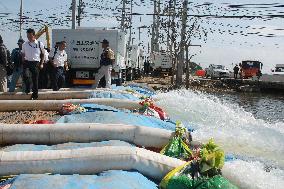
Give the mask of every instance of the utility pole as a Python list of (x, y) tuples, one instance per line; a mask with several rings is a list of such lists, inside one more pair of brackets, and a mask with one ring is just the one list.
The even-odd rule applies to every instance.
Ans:
[(156, 20), (155, 35), (155, 41), (154, 48), (157, 53), (159, 50), (159, 41), (160, 35), (159, 36), (160, 31), (159, 33), (160, 25), (160, 16), (161, 8), (161, 4), (160, 0), (158, 0), (157, 5), (157, 15)]
[(157, 8), (156, 9), (157, 5), (157, 1), (155, 0), (154, 1), (154, 6), (153, 21), (152, 31), (151, 38), (151, 52), (154, 52), (155, 50), (155, 42), (156, 36), (155, 38), (156, 34), (156, 26), (157, 28), (156, 24), (156, 20)]
[(176, 32), (176, 25), (175, 21), (176, 15), (176, 0), (170, 0), (169, 5), (170, 9), (172, 9), (171, 20), (171, 25), (170, 23), (171, 31), (171, 38), (170, 47), (170, 51), (172, 58), (172, 73), (171, 84), (174, 85), (174, 77), (176, 74), (176, 62), (177, 58), (176, 47), (176, 40), (175, 36)]
[(81, 17), (83, 13), (83, 0), (79, 0), (78, 9), (78, 17), (77, 15), (78, 21), (78, 26), (82, 25), (81, 24), (82, 17), (81, 19)]
[(23, 9), (23, 0), (21, 0), (20, 7), (20, 35), (19, 39), (22, 39), (22, 26), (23, 22), (22, 24)]
[(170, 52), (170, 32), (171, 18), (172, 11), (171, 10), (171, 1), (169, 1), (169, 5), (167, 7), (168, 15), (167, 30), (167, 52)]
[(128, 47), (132, 46), (130, 45), (133, 44), (132, 33), (132, 19), (133, 5), (133, 0), (130, 0), (130, 6), (131, 6), (130, 10), (130, 14), (129, 27), (129, 34)]
[(72, 29), (76, 29), (76, 0), (72, 0)]
[(121, 31), (126, 32), (125, 24), (126, 16), (126, 0), (122, 0), (122, 13), (121, 24), (120, 28), (121, 26)]
[(154, 6), (153, 21), (151, 41), (151, 52), (158, 51), (159, 51), (159, 36), (160, 20), (160, 14), (161, 10), (160, 5), (160, 0), (154, 0)]
[(179, 58), (177, 66), (177, 71), (176, 86), (179, 87), (182, 85), (183, 79), (183, 73), (185, 56), (186, 36), (186, 32), (187, 16), (188, 0), (184, 0), (183, 4), (182, 19), (181, 37), (180, 46), (180, 51)]

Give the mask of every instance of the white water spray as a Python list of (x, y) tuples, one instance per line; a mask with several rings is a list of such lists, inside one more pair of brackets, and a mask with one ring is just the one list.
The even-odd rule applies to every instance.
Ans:
[[(247, 188), (271, 188), (265, 183), (274, 178), (273, 184), (277, 188), (282, 188), (284, 185), (278, 185), (279, 178), (284, 184), (284, 171), (280, 170), (284, 168), (284, 124), (283, 122), (271, 124), (259, 119), (255, 119), (252, 114), (247, 112), (242, 108), (235, 104), (227, 103), (223, 102), (219, 99), (211, 95), (195, 92), (188, 90), (181, 90), (179, 91), (173, 91), (166, 93), (161, 93), (155, 96), (158, 105), (164, 108), (171, 118), (182, 121), (186, 124), (191, 125), (195, 130), (193, 133), (193, 139), (202, 142), (207, 142), (211, 137), (228, 153), (259, 160), (263, 163), (256, 161), (252, 161), (250, 162), (244, 161), (238, 164), (238, 168), (241, 171), (235, 171), (236, 177), (236, 182), (239, 183), (244, 174), (245, 170), (250, 171), (247, 167), (251, 166), (257, 170), (262, 170), (253, 180), (259, 184), (251, 186)], [(272, 165), (279, 167), (280, 176), (273, 175), (271, 172), (267, 173), (264, 170), (265, 164)], [(269, 176), (270, 179), (266, 180), (266, 179), (261, 180), (264, 174)], [(246, 188), (247, 184), (239, 184), (244, 188)], [(227, 168), (235, 164), (228, 164), (226, 168)], [(254, 175), (247, 175), (247, 177)]]

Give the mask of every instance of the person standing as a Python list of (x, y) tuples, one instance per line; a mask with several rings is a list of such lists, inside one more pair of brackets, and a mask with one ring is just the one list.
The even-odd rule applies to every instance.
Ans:
[[(51, 50), (49, 48), (48, 52), (49, 56), (48, 54), (48, 61), (46, 65), (46, 71), (48, 80), (47, 84), (47, 88), (52, 89), (52, 83), (53, 67), (54, 69), (53, 63), (49, 57), (50, 57)], [(56, 42), (52, 54), (57, 51), (61, 42)]]
[[(19, 39), (17, 45), (18, 43), (18, 48), (13, 49), (11, 56), (11, 57), (13, 64), (13, 70), (11, 82), (9, 89), (9, 92), (14, 92), (15, 90), (16, 85), (19, 79), (23, 74), (23, 62), (21, 53), (22, 49), (22, 44), (23, 46), (24, 41), (23, 39)], [(22, 84), (22, 89), (24, 92), (24, 84)]]
[(5, 45), (3, 44), (3, 40), (1, 34), (0, 36), (0, 92), (7, 92), (7, 76), (6, 67), (8, 63), (7, 54), (7, 49)]
[(44, 61), (43, 68), (39, 71), (38, 88), (41, 89), (47, 89), (48, 85), (48, 81), (49, 81), (48, 77), (48, 73), (47, 69), (49, 61), (49, 56), (50, 50), (47, 48), (45, 48), (44, 51)]
[(52, 75), (51, 79), (52, 83), (52, 87), (53, 91), (57, 91), (61, 88), (62, 88), (65, 82), (65, 75), (64, 71), (67, 70), (68, 70), (67, 59), (67, 54), (65, 50), (66, 46), (66, 42), (65, 41), (61, 41), (58, 47), (58, 49), (56, 48), (50, 53), (49, 58), (50, 61), (52, 66), (53, 66), (52, 71)]
[(234, 69), (233, 67), (234, 74), (234, 78), (237, 79), (238, 77), (239, 69), (238, 65), (235, 65)]
[(114, 52), (113, 51), (109, 46), (109, 41), (105, 39), (100, 43), (102, 43), (103, 53), (102, 51), (100, 62), (100, 67), (98, 72), (95, 76), (95, 83), (92, 87), (97, 88), (99, 83), (102, 77), (103, 78), (105, 75), (106, 84), (106, 88), (110, 88), (111, 86), (111, 75), (112, 67), (115, 62)]
[(36, 39), (34, 30), (30, 28), (30, 29), (27, 30), (27, 35), (28, 41), (27, 41), (23, 44), (22, 51), (22, 57), (24, 62), (23, 67), (23, 77), (25, 84), (26, 89), (25, 90), (26, 95), (30, 92), (30, 88), (29, 75), (28, 71), (30, 71), (32, 79), (33, 86), (32, 91), (32, 96), (31, 98), (35, 100), (38, 98), (38, 83), (39, 69), (43, 69), (44, 55), (44, 45)]

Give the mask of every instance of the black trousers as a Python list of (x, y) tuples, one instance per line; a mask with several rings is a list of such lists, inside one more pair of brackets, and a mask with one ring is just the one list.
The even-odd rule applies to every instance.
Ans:
[(53, 91), (57, 91), (64, 86), (65, 81), (65, 77), (64, 68), (62, 67), (55, 67), (57, 68), (53, 68), (52, 75), (52, 87)]
[(238, 73), (234, 73), (234, 78), (237, 79), (238, 77)]
[(31, 76), (33, 85), (32, 89), (33, 95), (33, 97), (37, 97), (38, 93), (38, 86), (39, 68), (39, 62), (35, 61), (25, 61), (23, 65), (23, 79), (26, 86), (26, 88), (25, 92), (28, 93), (30, 92), (30, 82), (29, 75), (30, 77), (29, 71), (31, 74)]
[(38, 86), (39, 89), (46, 89), (48, 84), (48, 75), (47, 68), (47, 64), (44, 64), (43, 67), (43, 69), (39, 70)]

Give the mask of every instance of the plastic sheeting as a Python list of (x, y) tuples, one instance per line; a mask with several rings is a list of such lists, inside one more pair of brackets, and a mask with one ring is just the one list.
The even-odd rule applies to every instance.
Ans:
[(112, 86), (112, 89), (115, 90), (124, 90), (122, 91), (132, 90), (140, 94), (141, 95), (143, 95), (147, 97), (151, 97), (151, 96), (155, 95), (155, 91), (145, 86), (137, 84), (129, 84), (126, 86)]
[[(87, 113), (75, 114), (70, 115), (66, 115), (60, 118), (56, 123), (95, 123), (118, 124), (123, 124), (139, 126), (145, 126), (149, 127), (165, 129), (174, 131), (176, 123), (170, 120), (164, 121), (154, 117), (149, 116), (145, 116), (137, 113), (133, 113), (129, 110), (124, 109), (124, 110), (117, 109), (110, 106), (94, 104), (81, 104), (81, 106), (87, 109)], [(192, 132), (193, 130), (188, 124), (187, 129)]]
[(145, 91), (153, 93), (155, 93), (155, 90), (152, 88), (147, 85), (149, 84), (141, 83), (130, 83), (125, 86), (127, 86), (133, 88), (134, 88), (135, 91), (135, 88)]
[(123, 112), (101, 111), (97, 111), (95, 112), (89, 112), (80, 114), (66, 115), (60, 118), (57, 122), (58, 123), (96, 123), (117, 124), (125, 124), (139, 126), (147, 126), (149, 127), (165, 129), (174, 131), (175, 129), (175, 124), (171, 122), (163, 121), (159, 119), (152, 117), (144, 116), (142, 115)]
[(3, 151), (7, 152), (18, 151), (35, 151), (54, 150), (59, 150), (76, 149), (89, 147), (93, 147), (112, 146), (127, 146), (131, 147), (132, 145), (126, 142), (122, 141), (114, 140), (109, 141), (96, 142), (88, 143), (69, 143), (54, 145), (50, 146), (44, 145), (24, 144), (18, 144), (6, 147), (0, 150)]
[(77, 189), (81, 188), (88, 189), (140, 189), (156, 189), (157, 185), (153, 182), (149, 180), (141, 174), (136, 172), (116, 171), (111, 170), (102, 173), (98, 175), (39, 175), (22, 175), (18, 176), (12, 185), (10, 189), (51, 189), (49, 188), (56, 189)]
[(114, 91), (97, 91), (93, 92), (90, 96), (90, 98), (110, 98), (121, 99), (125, 99), (129, 100), (138, 101), (140, 100), (139, 97), (138, 97), (134, 95), (129, 93), (130, 94), (125, 93), (121, 93)]
[(80, 106), (84, 107), (87, 111), (88, 112), (104, 111), (117, 112), (125, 112), (130, 113), (131, 111), (124, 109), (126, 110), (121, 110), (110, 106), (95, 104), (81, 104)]

